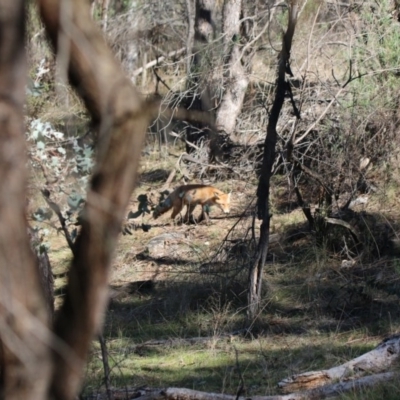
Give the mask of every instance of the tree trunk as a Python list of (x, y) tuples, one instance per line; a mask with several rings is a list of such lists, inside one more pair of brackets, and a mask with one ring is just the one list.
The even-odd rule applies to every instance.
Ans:
[(105, 33), (106, 31), (108, 26), (108, 22), (109, 6), (110, 0), (101, 0), (100, 4), (101, 6), (101, 23), (102, 29)]
[(186, 0), (187, 15), (188, 21), (188, 30), (186, 44), (187, 68), (187, 79), (189, 83), (192, 76), (190, 76), (193, 60), (193, 48), (194, 44), (195, 26), (195, 5), (194, 0)]
[(49, 324), (51, 325), (53, 321), (54, 315), (54, 280), (49, 257), (46, 249), (42, 249), (37, 252), (38, 265), (39, 273), (41, 280), (41, 285), (44, 293), (45, 303), (48, 315)]
[(193, 72), (192, 76), (195, 92), (195, 99), (201, 103), (198, 106), (194, 105), (193, 109), (196, 109), (208, 112), (212, 112), (214, 104), (213, 103), (213, 90), (209, 84), (209, 80), (205, 75), (209, 73), (210, 65), (209, 61), (211, 58), (211, 50), (210, 45), (215, 35), (215, 24), (213, 20), (214, 15), (215, 0), (196, 0), (195, 21), (195, 25), (194, 48), (195, 54), (193, 58), (192, 72)]
[(24, 35), (25, 31), (25, 0), (0, 1), (0, 181), (3, 187), (0, 191), (0, 374), (0, 397), (10, 399), (30, 399), (44, 400), (49, 383), (50, 363), (50, 354), (47, 347), (50, 341), (49, 331), (46, 327), (48, 320), (38, 273), (38, 269), (29, 241), (25, 214), (27, 173), (25, 167), (27, 163), (24, 128), (24, 109), (25, 84), (27, 73), (26, 68)]
[[(215, 127), (194, 125), (192, 129), (188, 129), (187, 140), (194, 144), (207, 134), (210, 140), (210, 158), (222, 159), (229, 156), (231, 137), (235, 130), (237, 118), (242, 110), (244, 98), (249, 83), (248, 74), (251, 68), (251, 59), (254, 52), (246, 45), (249, 38), (246, 34), (249, 23), (240, 23), (243, 16), (243, 5), (242, 0), (225, 0), (223, 5), (222, 26), (222, 39), (223, 43), (222, 60), (219, 48), (217, 53), (211, 42), (215, 34), (215, 25), (213, 21), (213, 11), (214, 4), (208, 0), (196, 0), (196, 6), (194, 30), (195, 34), (194, 51), (194, 56), (189, 58), (191, 65), (189, 72), (189, 90), (191, 94), (188, 101), (191, 109), (207, 111), (215, 114)], [(190, 19), (190, 0), (187, 0), (188, 6), (188, 15)], [(189, 22), (188, 48), (191, 39)], [(193, 151), (188, 146), (187, 151)]]
[(249, 83), (248, 74), (250, 66), (248, 61), (242, 52), (243, 47), (240, 34), (241, 26), (240, 20), (242, 11), (242, 0), (225, 0), (223, 10), (223, 30), (224, 50), (223, 81), (219, 83), (224, 89), (220, 103), (217, 110), (216, 121), (216, 128), (218, 132), (224, 133), (230, 135), (233, 133), (236, 127), (236, 120), (242, 109), (244, 97)]
[(41, 243), (36, 231), (35, 231), (30, 227), (28, 225), (28, 234), (30, 241), (32, 249), (36, 254), (40, 279), (43, 292), (44, 293), (45, 303), (48, 315), (48, 321), (50, 325), (52, 324), (54, 315), (54, 280), (50, 262), (46, 249), (41, 246)]
[(249, 273), (248, 306), (248, 316), (249, 320), (254, 320), (257, 316), (259, 309), (261, 299), (262, 281), (262, 277), (267, 255), (269, 243), (270, 221), (269, 204), (270, 180), (272, 173), (272, 169), (275, 158), (275, 150), (277, 138), (277, 125), (281, 109), (284, 102), (286, 91), (286, 72), (290, 71), (290, 66), (289, 62), (291, 46), (298, 14), (298, 0), (291, 0), (289, 5), (288, 20), (288, 27), (283, 39), (282, 48), (279, 58), (277, 83), (274, 102), (271, 111), (268, 123), (266, 139), (265, 138), (263, 159), (257, 192), (257, 213), (258, 219), (262, 220), (260, 231), (260, 237), (255, 258)]
[[(122, 62), (123, 67), (125, 72), (132, 78), (132, 82), (136, 82), (136, 77), (131, 72), (136, 70), (138, 66), (139, 54), (139, 47), (137, 41), (129, 37), (129, 41), (125, 45), (125, 53)], [(128, 20), (131, 26), (136, 28), (138, 23), (137, 20), (137, 16), (132, 10), (128, 10)]]
[[(187, 4), (189, 23), (189, 28), (187, 41), (188, 59), (189, 70), (188, 71), (188, 95), (186, 101), (186, 106), (188, 110), (204, 111), (213, 113), (212, 98), (212, 94), (204, 72), (209, 70), (210, 65), (206, 65), (211, 50), (209, 46), (215, 34), (213, 18), (214, 0), (195, 0), (195, 11), (193, 16), (192, 4), (191, 0), (187, 0)], [(192, 123), (186, 129), (186, 140), (190, 143), (197, 143), (211, 132), (210, 126), (202, 123)], [(192, 44), (191, 30), (194, 22), (194, 36), (193, 49), (189, 48)], [(186, 151), (189, 153), (193, 151), (193, 147), (187, 144)]]
[(54, 332), (59, 339), (55, 345), (53, 355), (52, 384), (50, 396), (62, 400), (72, 400), (79, 389), (84, 366), (93, 337), (100, 330), (108, 297), (108, 279), (110, 264), (123, 217), (134, 185), (141, 150), (150, 116), (148, 105), (138, 94), (122, 71), (105, 42), (99, 28), (90, 18), (89, 3), (78, 0), (69, 1), (70, 13), (60, 21), (60, 0), (39, 0), (40, 10), (45, 27), (53, 45), (57, 51), (59, 30), (63, 30), (68, 39), (69, 61), (68, 69), (70, 81), (78, 91), (91, 115), (94, 123), (99, 128), (99, 138), (95, 171), (92, 177), (82, 220), (81, 232), (75, 243), (74, 257), (70, 268), (64, 303), (56, 316)]

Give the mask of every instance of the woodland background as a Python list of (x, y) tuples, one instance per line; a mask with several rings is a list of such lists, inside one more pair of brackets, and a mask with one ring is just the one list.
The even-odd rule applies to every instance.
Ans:
[[(15, 48), (26, 54), (27, 85), (16, 84), (4, 71), (17, 71), (21, 58), (1, 56), (0, 93), (19, 92), (16, 120), (23, 120), (17, 158), (6, 145), (9, 136), (2, 134), (2, 159), (25, 159), (29, 174), (27, 187), (5, 162), (0, 164), (5, 189), (0, 197), (1, 280), (0, 313), (0, 382), (5, 398), (72, 398), (80, 391), (80, 398), (192, 398), (225, 399), (264, 396), (309, 389), (322, 383), (343, 383), (383, 372), (388, 374), (348, 392), (342, 385), (334, 394), (343, 399), (397, 399), (400, 395), (396, 363), (372, 368), (359, 363), (335, 378), (284, 387), (283, 378), (307, 371), (331, 369), (371, 350), (383, 339), (399, 332), (400, 254), (398, 195), (400, 182), (399, 143), (400, 12), (398, 1), (347, 1), (153, 0), (99, 0), (90, 3), (46, 0), (34, 2), (15, 2), (15, 22), (26, 23), (26, 36), (17, 40)], [(229, 217), (212, 208), (212, 225), (171, 223), (167, 214), (155, 222), (151, 212), (172, 188), (185, 183), (207, 183), (232, 194), (233, 204)], [(38, 258), (48, 309), (30, 295), (41, 290), (29, 286), (27, 271), (36, 276), (33, 258), (21, 251), (26, 239), (25, 212), (32, 246)], [(324, 391), (289, 397), (280, 394), (270, 398), (324, 398)], [(8, 102), (1, 101), (0, 113), (7, 115)], [(390, 354), (398, 354), (400, 346), (395, 343)], [(170, 388), (185, 388), (197, 391), (188, 393)], [(33, 366), (46, 365), (40, 373)], [(11, 52), (1, 39), (0, 47)]]

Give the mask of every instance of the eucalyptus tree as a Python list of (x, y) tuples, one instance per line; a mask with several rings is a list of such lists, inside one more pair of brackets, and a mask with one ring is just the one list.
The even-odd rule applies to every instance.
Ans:
[(82, 98), (92, 118), (94, 126), (100, 131), (96, 164), (89, 186), (82, 222), (82, 229), (75, 243), (74, 257), (70, 269), (65, 299), (53, 323), (50, 322), (44, 300), (36, 261), (29, 242), (25, 212), (27, 194), (25, 137), (23, 121), (26, 70), (24, 32), (26, 1), (0, 1), (0, 108), (2, 128), (0, 134), (1, 152), (0, 171), (3, 187), (0, 198), (0, 286), (0, 392), (2, 397), (9, 399), (74, 399), (79, 389), (86, 359), (93, 336), (99, 332), (107, 300), (108, 272), (124, 212), (133, 188), (141, 149), (150, 116), (151, 105), (140, 96), (115, 60), (98, 27), (91, 19), (89, 3), (76, 0), (69, 2), (49, 0), (37, 1), (46, 30), (55, 50), (67, 52), (69, 80)]

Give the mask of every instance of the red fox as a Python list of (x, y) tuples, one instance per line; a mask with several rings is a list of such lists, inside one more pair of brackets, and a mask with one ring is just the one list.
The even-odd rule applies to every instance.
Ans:
[(184, 185), (177, 188), (154, 210), (153, 217), (157, 218), (172, 208), (174, 208), (170, 218), (174, 219), (182, 210), (184, 205), (187, 205), (187, 210), (183, 221), (189, 221), (196, 206), (200, 204), (202, 207), (202, 212), (200, 220), (205, 219), (208, 224), (209, 222), (209, 206), (214, 205), (218, 205), (221, 210), (225, 213), (230, 213), (230, 201), (231, 193), (227, 194), (216, 188), (211, 186), (199, 184), (191, 184), (189, 185)]

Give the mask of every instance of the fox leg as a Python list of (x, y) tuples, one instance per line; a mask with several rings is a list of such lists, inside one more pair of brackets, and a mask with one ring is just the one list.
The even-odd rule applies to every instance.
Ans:
[(187, 210), (184, 218), (184, 222), (194, 222), (193, 213), (194, 210), (196, 206), (195, 204), (188, 204), (187, 206)]
[(202, 211), (201, 215), (200, 220), (201, 221), (205, 220), (208, 226), (210, 222), (209, 215), (209, 206), (207, 205), (203, 205), (202, 207)]
[(173, 219), (174, 220), (177, 215), (181, 212), (182, 208), (182, 204), (178, 205), (174, 205), (173, 207), (173, 211), (171, 215), (171, 219)]

